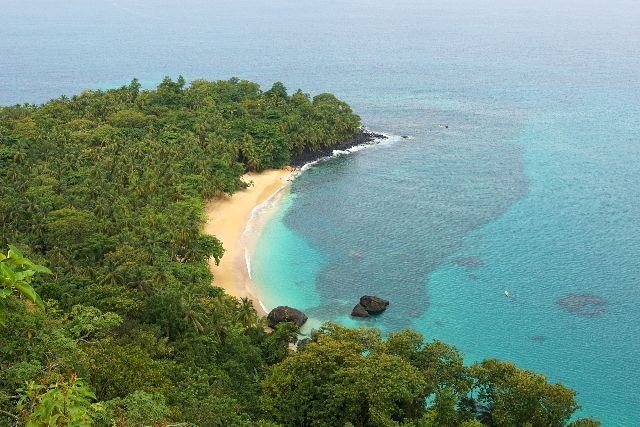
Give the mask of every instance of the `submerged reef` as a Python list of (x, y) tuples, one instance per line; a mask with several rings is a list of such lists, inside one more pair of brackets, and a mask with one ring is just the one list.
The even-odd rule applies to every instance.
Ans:
[(530, 340), (534, 342), (541, 343), (545, 342), (547, 338), (543, 335), (533, 335), (529, 337)]
[(594, 317), (599, 316), (604, 313), (608, 302), (606, 298), (590, 294), (570, 294), (557, 300), (557, 304), (570, 313), (586, 317)]

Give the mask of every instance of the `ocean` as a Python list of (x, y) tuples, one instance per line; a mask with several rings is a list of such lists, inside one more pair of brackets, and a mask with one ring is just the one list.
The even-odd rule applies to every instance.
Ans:
[[(212, 79), (239, 77), (270, 86), (275, 80), (313, 94), (330, 91), (350, 104), (369, 129), (393, 135), (387, 141), (351, 154), (338, 156), (309, 168), (296, 179), (260, 239), (251, 260), (252, 274), (266, 308), (287, 304), (303, 309), (314, 321), (333, 320), (348, 325), (376, 326), (387, 332), (407, 327), (460, 347), (469, 363), (489, 357), (511, 360), (522, 367), (538, 371), (577, 390), (582, 412), (600, 418), (605, 426), (640, 426), (640, 408), (635, 397), (640, 391), (640, 308), (640, 4), (633, 1), (409, 1), (195, 1), (1, 1), (0, 9), (0, 105), (39, 101), (88, 89), (121, 86), (137, 76), (146, 88), (156, 85), (165, 75)], [(388, 311), (373, 320), (354, 320), (348, 314), (362, 294), (377, 294), (392, 301)]]

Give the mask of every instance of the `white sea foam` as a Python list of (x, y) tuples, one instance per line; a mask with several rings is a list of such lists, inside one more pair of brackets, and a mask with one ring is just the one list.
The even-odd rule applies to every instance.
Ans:
[(243, 237), (248, 234), (252, 230), (254, 225), (256, 221), (261, 215), (264, 211), (269, 209), (273, 207), (277, 198), (287, 185), (284, 184), (266, 199), (262, 202), (254, 207), (251, 211), (249, 218), (242, 233)]
[[(284, 182), (283, 185), (266, 199), (251, 210), (249, 217), (240, 236), (240, 240), (244, 247), (244, 263), (243, 267), (249, 280), (253, 281), (251, 254), (250, 247), (248, 246), (253, 232), (260, 223), (261, 217), (264, 212), (275, 207), (277, 201), (283, 190), (288, 186)], [(263, 302), (256, 298), (261, 307), (267, 312)]]
[(262, 301), (258, 299), (258, 302), (260, 306), (265, 313), (268, 313), (269, 311), (265, 306)]
[(386, 145), (403, 140), (407, 140), (399, 135), (388, 134), (383, 132), (373, 132), (371, 133), (376, 133), (384, 136), (386, 138), (378, 138), (373, 140), (373, 141), (351, 147), (345, 150), (333, 150), (332, 155), (321, 158), (305, 164), (299, 169), (302, 172), (317, 164), (339, 156), (353, 153), (375, 146)]
[(244, 251), (245, 259), (245, 265), (247, 273), (249, 280), (252, 280), (251, 261), (251, 260), (248, 249), (245, 247)]

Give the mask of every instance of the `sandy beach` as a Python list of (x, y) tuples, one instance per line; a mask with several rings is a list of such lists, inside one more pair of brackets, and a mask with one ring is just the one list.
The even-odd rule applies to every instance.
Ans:
[(261, 173), (247, 173), (241, 178), (246, 182), (254, 182), (250, 187), (231, 195), (209, 201), (206, 207), (206, 220), (204, 232), (215, 236), (222, 241), (225, 252), (218, 266), (212, 259), (208, 262), (213, 275), (213, 284), (224, 289), (227, 294), (238, 297), (247, 297), (252, 299), (256, 308), (260, 314), (266, 314), (257, 297), (256, 289), (249, 276), (246, 265), (245, 256), (246, 251), (250, 253), (260, 234), (261, 226), (267, 219), (268, 212), (261, 214), (258, 222), (252, 221), (252, 226), (249, 230), (246, 226), (254, 210), (284, 189), (295, 172), (292, 168), (274, 170), (268, 170)]

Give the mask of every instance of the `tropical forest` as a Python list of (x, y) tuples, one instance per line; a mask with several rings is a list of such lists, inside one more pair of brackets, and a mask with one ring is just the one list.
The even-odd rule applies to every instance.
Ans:
[(226, 251), (220, 240), (203, 232), (206, 201), (243, 190), (251, 183), (241, 179), (244, 173), (288, 166), (297, 155), (325, 150), (360, 133), (363, 124), (348, 104), (325, 92), (312, 97), (300, 90), (290, 94), (281, 82), (264, 91), (258, 84), (234, 78), (217, 82), (166, 78), (155, 89), (144, 89), (137, 80), (117, 89), (86, 91), (71, 97), (64, 96), (39, 105), (28, 104), (0, 107), (0, 426), (409, 426), (584, 427), (600, 425), (592, 418), (579, 418), (580, 408), (575, 391), (540, 374), (497, 359), (466, 362), (457, 348), (407, 329), (384, 334), (376, 328), (349, 328), (328, 321), (301, 341), (297, 324), (285, 322), (269, 328), (251, 300), (227, 295), (209, 269), (209, 259), (219, 263)]

